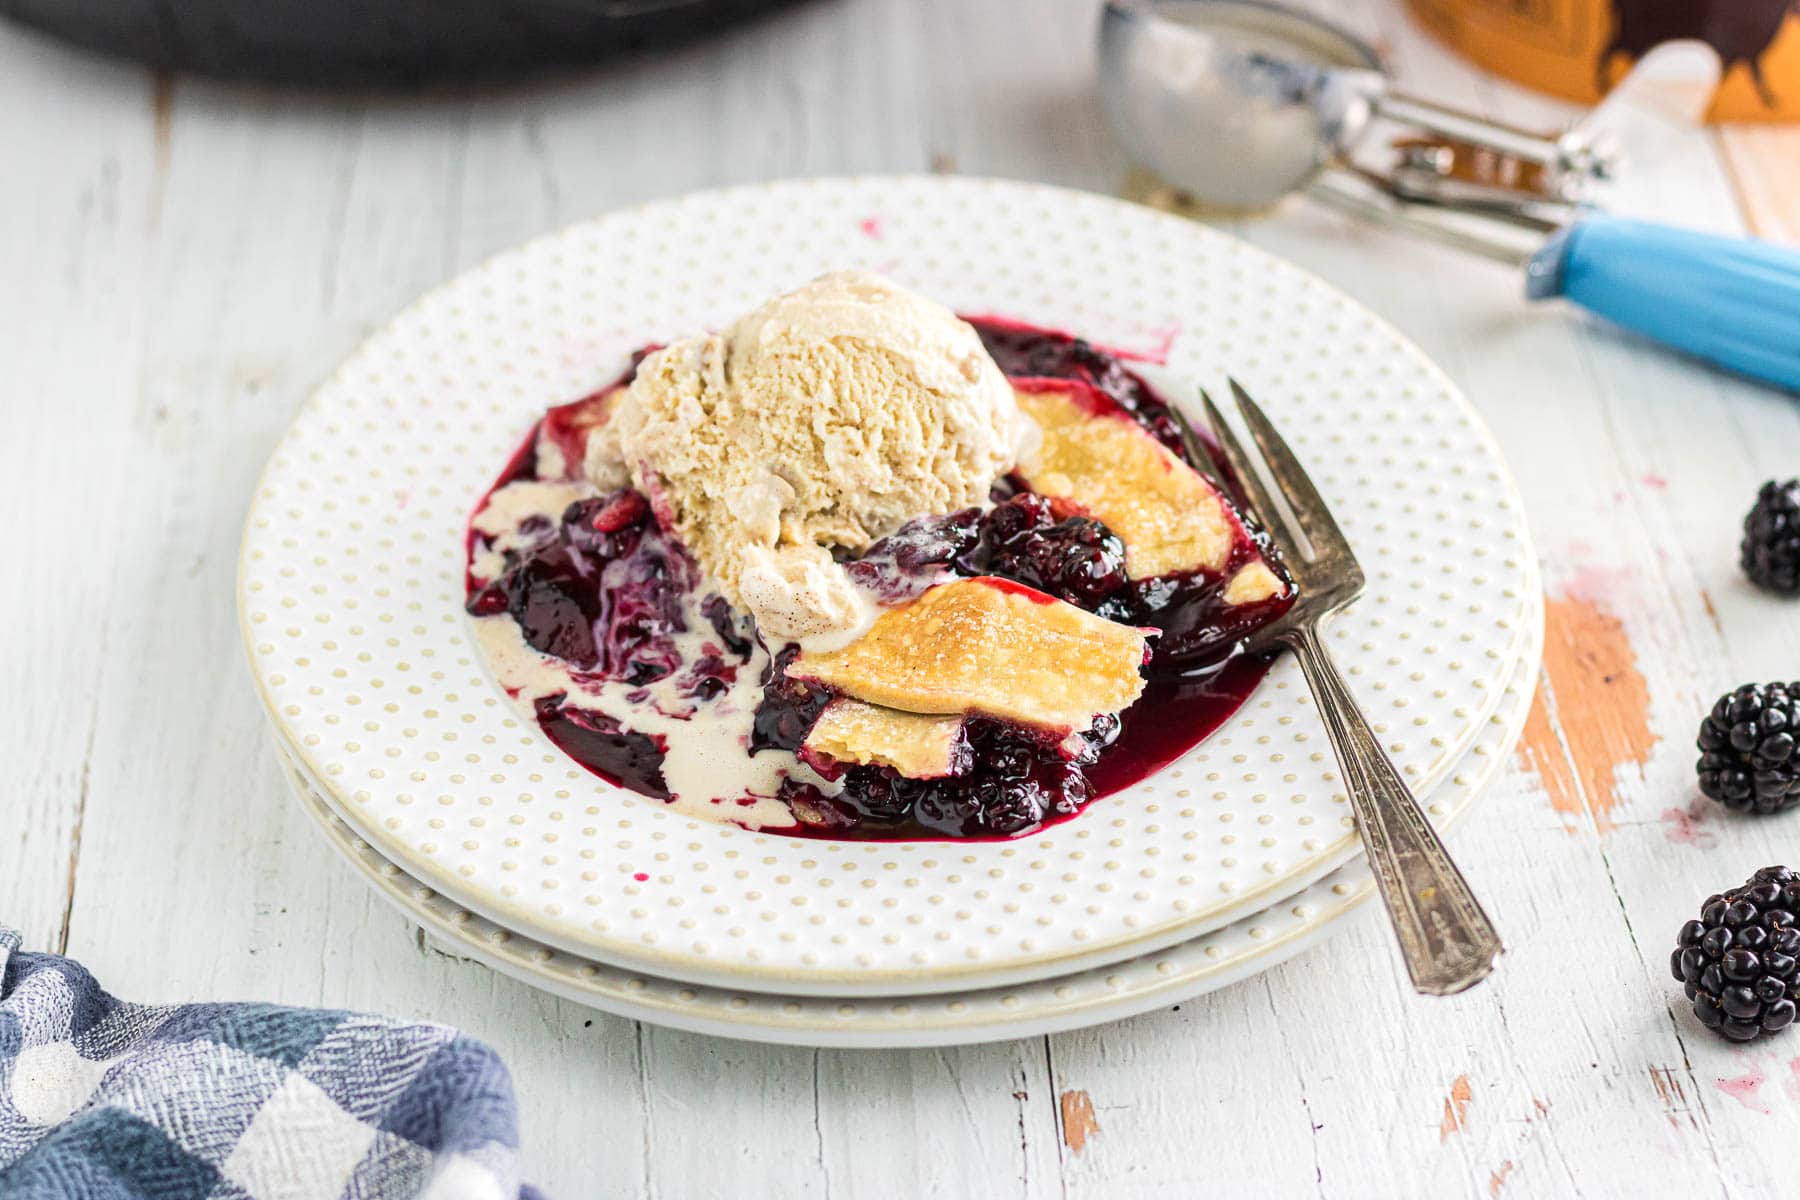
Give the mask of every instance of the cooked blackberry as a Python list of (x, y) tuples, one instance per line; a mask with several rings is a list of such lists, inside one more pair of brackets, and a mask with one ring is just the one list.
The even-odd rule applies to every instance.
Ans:
[(919, 781), (900, 776), (888, 768), (860, 765), (846, 774), (840, 799), (864, 818), (873, 821), (889, 824), (906, 820), (911, 816), (914, 803), (927, 785)]
[(980, 825), (984, 831), (993, 835), (1008, 836), (1024, 832), (1040, 824), (1046, 815), (1050, 799), (1044, 788), (1031, 779), (1013, 780), (990, 778), (980, 782), (974, 790), (981, 808)]
[(1051, 503), (1047, 498), (1032, 492), (1019, 492), (993, 507), (982, 518), (984, 538), (993, 546), (1003, 545), (1027, 532), (1053, 524), (1056, 520)]
[(1074, 757), (1074, 763), (1087, 766), (1097, 760), (1101, 751), (1116, 741), (1122, 728), (1122, 722), (1118, 714), (1102, 714), (1097, 716), (1092, 726), (1083, 735), (1084, 747)]
[(713, 595), (702, 603), (701, 611), (719, 637), (725, 650), (741, 659), (749, 658), (754, 648), (751, 639), (755, 633), (753, 621), (747, 616), (737, 613), (723, 596)]
[(512, 566), (502, 581), (510, 611), (527, 643), (539, 651), (569, 661), (584, 670), (598, 669), (602, 653), (596, 641), (594, 624), (600, 615), (596, 574), (591, 564), (554, 544)]
[(1741, 566), (1752, 581), (1762, 588), (1787, 595), (1800, 595), (1800, 479), (1791, 479), (1785, 482), (1769, 481), (1762, 485), (1755, 504), (1745, 517), (1740, 552)]
[(984, 517), (979, 508), (967, 508), (949, 514), (914, 518), (892, 534), (876, 542), (862, 558), (846, 565), (851, 578), (886, 603), (897, 604), (913, 597), (947, 570), (960, 575), (985, 574)]
[(891, 547), (895, 562), (903, 571), (918, 572), (949, 564), (974, 550), (980, 539), (983, 513), (977, 508), (967, 508), (943, 516), (916, 518), (883, 542)]
[(1008, 837), (1032, 830), (1042, 822), (1053, 800), (1047, 790), (1034, 779), (1010, 779), (983, 774), (970, 781), (928, 784), (921, 788), (913, 810), (914, 819), (927, 830), (958, 837), (996, 836)]
[(1708, 797), (1735, 811), (1765, 814), (1784, 810), (1800, 803), (1800, 755), (1796, 755), (1796, 737), (1800, 735), (1800, 683), (1747, 684), (1720, 698), (1700, 726), (1697, 743), (1701, 753), (1697, 766), (1700, 790)]
[(1732, 1041), (1744, 1042), (1784, 1029), (1794, 1021), (1800, 999), (1800, 879), (1800, 874), (1780, 865), (1761, 869), (1741, 886), (1707, 898), (1698, 918), (1682, 925), (1671, 960), (1672, 973), (1681, 983), (1699, 1021)]
[(613, 492), (607, 496), (576, 501), (565, 510), (561, 520), (562, 537), (571, 547), (603, 559), (617, 559), (630, 554), (638, 545), (649, 514), (648, 502), (640, 493), (627, 489)]
[(1060, 816), (1074, 815), (1092, 798), (1093, 788), (1079, 762), (1069, 762), (1061, 765), (1057, 771), (1053, 785), (1049, 789), (1048, 809), (1050, 813)]
[(1122, 541), (1101, 522), (1081, 517), (1070, 517), (1051, 525), (1026, 529), (993, 548), (992, 572), (1027, 584), (1087, 610), (1128, 584), (1125, 565), (1125, 548)]
[(776, 796), (789, 807), (800, 826), (830, 836), (853, 834), (862, 824), (862, 815), (841, 796), (827, 796), (814, 785), (786, 777), (779, 786)]
[(787, 669), (801, 652), (797, 645), (789, 644), (776, 653), (763, 674), (764, 695), (754, 713), (750, 750), (752, 755), (766, 749), (798, 751), (821, 710), (832, 698), (827, 690), (788, 678)]
[(913, 816), (917, 823), (927, 830), (955, 837), (978, 836), (984, 832), (981, 803), (972, 787), (942, 787), (933, 785), (925, 788), (915, 802)]

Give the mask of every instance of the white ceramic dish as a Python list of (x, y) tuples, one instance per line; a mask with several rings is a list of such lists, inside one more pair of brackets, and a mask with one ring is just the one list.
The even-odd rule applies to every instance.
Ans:
[(796, 840), (683, 818), (587, 774), (557, 751), (486, 677), (461, 612), (465, 513), (541, 409), (617, 376), (631, 348), (723, 322), (768, 295), (834, 266), (874, 267), (965, 312), (1007, 314), (1157, 355), (1172, 399), (1237, 374), (1285, 429), (1342, 521), (1371, 576), (1368, 596), (1332, 626), (1332, 645), (1399, 765), (1421, 792), (1438, 782), (1488, 724), (1538, 601), (1522, 507), (1491, 438), (1449, 381), (1390, 327), (1311, 276), (1206, 227), (1106, 198), (1029, 185), (964, 179), (904, 178), (781, 183), (699, 195), (606, 216), (508, 252), (426, 296), (362, 346), (309, 401), (275, 453), (248, 517), (239, 608), (256, 684), (278, 728), (359, 834), (407, 871), (468, 909), (556, 948), (694, 982), (831, 996), (959, 989), (1076, 970), (1196, 936), (1302, 888), (1350, 858), (1357, 845), (1333, 760), (1296, 669), (1283, 661), (1235, 718), (1182, 761), (1060, 826), (1012, 843), (850, 843)]
[[(790, 996), (690, 985), (567, 954), (480, 918), (417, 881), (355, 834), (284, 749), (294, 791), (335, 848), (391, 903), (446, 948), (553, 994), (620, 1016), (712, 1035), (775, 1043), (866, 1048), (947, 1045), (1040, 1035), (1111, 1021), (1183, 1001), (1267, 970), (1320, 941), (1350, 912), (1374, 896), (1374, 882), (1360, 859), (1274, 905), (1190, 941), (1105, 967), (1013, 986), (899, 999)], [(1528, 647), (1476, 742), (1434, 794), (1429, 808), (1440, 827), (1458, 821), (1508, 757), (1523, 728), (1538, 674), (1542, 637), (1541, 616), (1534, 618)]]

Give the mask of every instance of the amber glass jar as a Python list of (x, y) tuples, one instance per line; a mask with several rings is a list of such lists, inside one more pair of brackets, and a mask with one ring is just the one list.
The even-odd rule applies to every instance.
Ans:
[(1478, 64), (1528, 86), (1577, 101), (1594, 102), (1629, 69), (1635, 58), (1663, 41), (1689, 37), (1709, 42), (1720, 54), (1727, 69), (1710, 117), (1729, 120), (1800, 120), (1800, 13), (1792, 0), (1407, 0), (1411, 10), (1428, 29)]

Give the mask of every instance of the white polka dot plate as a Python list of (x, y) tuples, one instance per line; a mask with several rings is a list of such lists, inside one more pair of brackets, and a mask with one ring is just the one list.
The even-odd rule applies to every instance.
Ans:
[[(388, 900), (453, 954), (465, 956), (555, 995), (621, 1016), (712, 1035), (789, 1044), (867, 1048), (948, 1045), (1042, 1035), (1116, 1020), (1190, 999), (1269, 969), (1325, 938), (1346, 915), (1376, 894), (1365, 863), (1355, 861), (1268, 908), (1194, 939), (1107, 966), (1010, 986), (904, 998), (785, 996), (680, 983), (565, 953), (503, 929), (438, 894), (384, 858), (339, 818), (321, 791), (283, 752), (296, 793), (334, 848)], [(1500, 704), (1428, 806), (1435, 822), (1444, 827), (1461, 818), (1508, 757), (1525, 723), (1538, 671), (1543, 619), (1534, 617), (1530, 645), (1513, 672)]]
[(843, 842), (795, 839), (682, 817), (588, 774), (560, 753), (485, 674), (462, 610), (464, 519), (541, 410), (618, 376), (632, 348), (712, 326), (827, 268), (874, 268), (963, 312), (1014, 316), (1158, 359), (1151, 376), (1175, 400), (1236, 375), (1287, 433), (1357, 549), (1371, 580), (1367, 595), (1330, 627), (1332, 647), (1403, 772), (1421, 792), (1436, 784), (1484, 729), (1524, 648), (1535, 570), (1519, 499), (1491, 438), (1450, 382), (1391, 327), (1313, 277), (1214, 230), (1112, 199), (1026, 184), (938, 177), (784, 182), (690, 196), (605, 216), (503, 254), (423, 297), (360, 347), (312, 396), (276, 450), (250, 510), (240, 572), (240, 614), (254, 679), (281, 734), (364, 839), (412, 876), (466, 908), (548, 946), (666, 977), (732, 988), (838, 996), (940, 991), (1062, 974), (1187, 940), (1312, 884), (1358, 848), (1329, 748), (1292, 660), (1281, 660), (1236, 717), (1182, 760), (1066, 822), (1014, 842)]

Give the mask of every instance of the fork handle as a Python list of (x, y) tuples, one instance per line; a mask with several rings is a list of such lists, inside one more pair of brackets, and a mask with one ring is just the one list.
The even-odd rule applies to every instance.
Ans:
[(1423, 994), (1446, 995), (1462, 992), (1488, 976), (1505, 946), (1374, 732), (1330, 656), (1316, 623), (1307, 623), (1284, 638), (1296, 654), (1319, 708), (1345, 779), (1346, 787), (1377, 884), (1390, 917), (1413, 987)]

